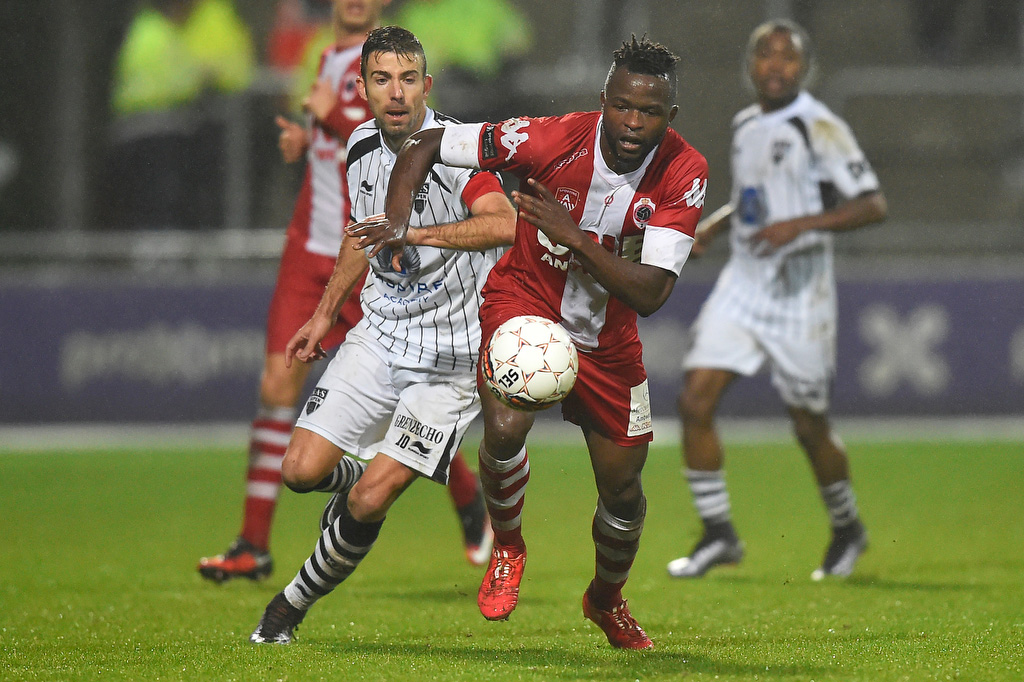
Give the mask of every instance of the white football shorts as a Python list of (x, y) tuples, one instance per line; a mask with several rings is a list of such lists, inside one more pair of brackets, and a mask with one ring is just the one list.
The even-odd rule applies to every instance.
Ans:
[(418, 365), (414, 360), (392, 353), (358, 326), (351, 331), (322, 376), (299, 416), (295, 426), (317, 433), (351, 455), (367, 460), (381, 453), (442, 484), (447, 484), (450, 461), (455, 454), (467, 429), (480, 410), (475, 373)]
[(740, 324), (720, 309), (711, 305), (705, 305), (694, 323), (692, 330), (692, 345), (683, 362), (683, 369), (706, 368), (727, 370), (746, 376), (753, 376), (768, 362), (772, 384), (786, 405), (821, 414), (828, 410), (830, 395), (835, 369), (835, 334), (828, 332), (809, 333), (790, 337), (759, 332)]

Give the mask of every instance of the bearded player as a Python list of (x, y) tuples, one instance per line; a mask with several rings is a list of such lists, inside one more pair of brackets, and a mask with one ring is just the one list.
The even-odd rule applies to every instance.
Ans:
[[(285, 347), (292, 334), (311, 317), (332, 274), (342, 241), (342, 228), (350, 213), (346, 179), (346, 143), (357, 126), (373, 117), (357, 86), (362, 46), (369, 31), (380, 24), (382, 10), (391, 0), (334, 0), (332, 18), (335, 42), (322, 52), (317, 79), (304, 103), (308, 116), (306, 128), (278, 116), (279, 144), (283, 159), (290, 164), (306, 156), (306, 171), (287, 234), (275, 288), (268, 313), (265, 362), (260, 382), (260, 406), (251, 427), (243, 519), (241, 533), (224, 554), (202, 558), (197, 568), (203, 577), (220, 583), (238, 576), (261, 581), (274, 570), (268, 542), (282, 481), (281, 465), (298, 412), (298, 401), (312, 365), (285, 362)], [(491, 535), (479, 482), (459, 453), (451, 462), (448, 489), (459, 517), (467, 560), (481, 566), (490, 552)], [(363, 314), (359, 301), (360, 280), (336, 317), (334, 325), (321, 344), (328, 351), (338, 346)], [(359, 470), (348, 472), (350, 478), (359, 475)]]

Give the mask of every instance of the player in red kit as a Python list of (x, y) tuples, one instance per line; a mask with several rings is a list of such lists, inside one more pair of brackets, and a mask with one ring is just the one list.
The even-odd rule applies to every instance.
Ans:
[[(287, 233), (277, 280), (268, 313), (265, 362), (260, 384), (260, 406), (251, 428), (242, 531), (224, 554), (202, 558), (197, 568), (202, 576), (218, 583), (240, 576), (256, 580), (268, 577), (273, 568), (269, 547), (270, 530), (282, 482), (281, 465), (298, 411), (297, 405), (312, 365), (302, 363), (285, 364), (285, 346), (295, 332), (307, 322), (318, 304), (334, 268), (342, 242), (342, 229), (350, 214), (346, 177), (346, 142), (357, 126), (373, 117), (366, 100), (358, 95), (356, 81), (360, 74), (360, 56), (366, 35), (380, 24), (381, 13), (390, 0), (333, 0), (333, 27), (336, 41), (321, 54), (317, 78), (303, 104), (308, 114), (307, 128), (278, 116), (279, 145), (284, 161), (291, 163), (306, 157), (307, 168)], [(480, 566), (488, 558), (492, 536), (478, 479), (458, 453), (451, 463), (448, 488), (462, 526), (467, 560)], [(327, 351), (340, 345), (349, 330), (363, 317), (359, 299), (361, 281), (339, 311), (337, 323), (321, 343)], [(346, 457), (337, 475), (354, 484), (365, 465)]]
[[(581, 427), (590, 453), (599, 497), (591, 531), (596, 547), (596, 574), (583, 596), (583, 614), (600, 626), (614, 647), (644, 649), (653, 644), (631, 614), (621, 593), (639, 546), (647, 506), (640, 479), (652, 435), (651, 410), (635, 316), (652, 314), (667, 300), (690, 250), (707, 189), (706, 159), (668, 126), (676, 114), (676, 56), (660, 44), (634, 38), (617, 50), (600, 99), (601, 111), (546, 118), (518, 118), (499, 123), (470, 124), (419, 133), (407, 142), (394, 165), (383, 221), (349, 228), (373, 254), (389, 246), (397, 260), (405, 241), (412, 199), (432, 163), (512, 172), (524, 180), (521, 191), (512, 194), (519, 211), (515, 244), (489, 274), (480, 311), (484, 343), (499, 324), (517, 315), (539, 315), (560, 323), (580, 350), (580, 368), (575, 387), (562, 404), (563, 417)], [(490, 563), (477, 598), (481, 613), (490, 620), (507, 619), (516, 606), (527, 553), (520, 521), (530, 466), (525, 445), (535, 414), (511, 409), (482, 388), (485, 431), (479, 453), (481, 477), (496, 537)]]

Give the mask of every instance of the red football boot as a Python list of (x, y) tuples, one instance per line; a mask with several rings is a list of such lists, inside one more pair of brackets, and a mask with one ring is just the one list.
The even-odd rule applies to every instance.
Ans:
[(250, 543), (239, 537), (225, 553), (211, 557), (204, 557), (200, 559), (197, 569), (203, 577), (218, 583), (222, 583), (233, 578), (244, 577), (253, 580), (262, 580), (269, 576), (273, 569), (273, 563), (269, 552), (258, 550)]
[(489, 620), (506, 620), (517, 605), (519, 589), (526, 561), (526, 545), (514, 546), (507, 546), (494, 543), (489, 565), (478, 593), (478, 606), (483, 616)]
[(630, 649), (647, 649), (652, 647), (653, 643), (631, 614), (624, 598), (620, 603), (609, 610), (602, 610), (591, 603), (589, 587), (583, 597), (582, 604), (584, 616), (600, 626), (612, 647)]

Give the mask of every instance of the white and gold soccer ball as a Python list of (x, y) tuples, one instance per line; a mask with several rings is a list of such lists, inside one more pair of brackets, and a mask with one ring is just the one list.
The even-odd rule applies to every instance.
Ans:
[(530, 411), (545, 409), (565, 398), (574, 386), (579, 366), (578, 352), (566, 331), (559, 325), (543, 317), (527, 315), (509, 319), (497, 328), (484, 348), (481, 360), (483, 377), (489, 390), (504, 403), (516, 409)]

